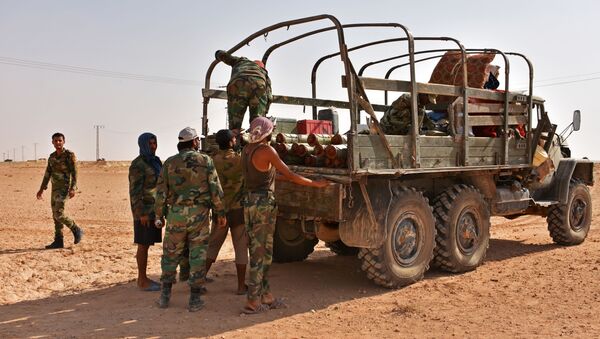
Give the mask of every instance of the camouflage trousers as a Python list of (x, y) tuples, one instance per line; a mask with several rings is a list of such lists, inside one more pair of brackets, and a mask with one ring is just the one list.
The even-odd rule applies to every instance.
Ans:
[(227, 85), (227, 94), (228, 100), (227, 104), (228, 112), (228, 121), (230, 129), (240, 129), (245, 115), (246, 109), (249, 108), (250, 114), (250, 122), (259, 116), (265, 116), (268, 110), (268, 102), (267, 87), (264, 80), (259, 78), (247, 77), (234, 79)]
[(176, 271), (177, 267), (182, 261), (186, 246), (189, 252), (188, 256), (190, 276), (188, 282), (191, 287), (201, 287), (206, 274), (206, 256), (210, 231), (210, 210), (204, 206), (175, 206), (171, 207), (167, 217), (167, 224), (165, 234), (163, 241), (163, 254), (161, 260), (161, 264), (162, 274), (160, 280), (164, 283), (174, 283), (176, 279)]
[(247, 296), (249, 300), (256, 300), (260, 298), (265, 294), (270, 292), (270, 287), (268, 279), (268, 273), (272, 263), (273, 247), (273, 235), (275, 230), (276, 218), (278, 211), (273, 193), (247, 193), (244, 204), (244, 214), (245, 224), (249, 242), (250, 263), (248, 290)]
[(62, 230), (64, 225), (72, 231), (75, 230), (77, 226), (74, 221), (65, 215), (64, 210), (66, 201), (69, 199), (68, 194), (68, 189), (53, 189), (51, 193), (51, 206), (53, 218), (55, 229), (55, 238), (62, 238)]

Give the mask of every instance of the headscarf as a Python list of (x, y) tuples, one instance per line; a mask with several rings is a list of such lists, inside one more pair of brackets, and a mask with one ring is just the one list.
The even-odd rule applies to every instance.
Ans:
[(257, 117), (251, 122), (249, 132), (249, 143), (257, 143), (263, 140), (267, 136), (272, 133), (273, 129), (273, 122), (269, 119), (265, 117)]
[(151, 133), (147, 132), (140, 135), (138, 139), (139, 153), (153, 169), (155, 173), (156, 178), (158, 178), (162, 167), (162, 163), (159, 157), (154, 154), (151, 150), (149, 145), (149, 141), (153, 139), (157, 140), (156, 136)]

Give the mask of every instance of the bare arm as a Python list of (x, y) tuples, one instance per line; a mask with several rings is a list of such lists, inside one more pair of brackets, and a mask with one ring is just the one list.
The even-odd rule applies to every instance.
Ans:
[(275, 150), (271, 147), (262, 147), (256, 151), (254, 158), (252, 159), (253, 163), (257, 169), (261, 169), (268, 170), (269, 164), (275, 167), (276, 170), (284, 177), (288, 180), (299, 185), (315, 187), (324, 187), (328, 185), (328, 182), (324, 180), (315, 181), (299, 175), (291, 171), (285, 163), (280, 159)]

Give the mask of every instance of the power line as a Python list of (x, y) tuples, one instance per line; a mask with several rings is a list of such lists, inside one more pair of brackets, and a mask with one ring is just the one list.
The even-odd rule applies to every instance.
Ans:
[(540, 82), (546, 82), (556, 80), (572, 78), (583, 77), (585, 77), (600, 74), (600, 72), (591, 72), (593, 73), (589, 73), (572, 75), (561, 76), (557, 77), (549, 78), (541, 80), (536, 80), (535, 82), (539, 83)]
[(29, 60), (0, 56), (0, 64), (39, 69), (88, 75), (120, 79), (125, 79), (160, 83), (164, 83), (176, 85), (197, 86), (195, 87), (202, 86), (202, 82), (194, 80), (158, 76), (135, 74), (133, 73), (117, 72), (99, 69), (51, 63)]
[(591, 81), (600, 79), (600, 77), (595, 77), (593, 78), (581, 79), (577, 80), (567, 81), (553, 83), (547, 84), (536, 85), (535, 87), (539, 88), (540, 87), (547, 87), (561, 85), (576, 83), (583, 82)]

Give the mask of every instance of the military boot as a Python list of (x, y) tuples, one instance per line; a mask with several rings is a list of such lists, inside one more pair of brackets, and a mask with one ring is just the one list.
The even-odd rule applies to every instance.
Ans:
[(55, 249), (64, 248), (63, 236), (55, 236), (54, 241), (50, 244), (46, 246), (45, 245), (45, 249)]
[(201, 299), (202, 289), (193, 287), (192, 286), (189, 301), (189, 309), (188, 307), (189, 312), (194, 312), (198, 311), (203, 308), (204, 304), (203, 300)]
[(162, 283), (161, 289), (161, 293), (158, 301), (157, 301), (159, 308), (168, 308), (171, 295), (172, 283)]
[(81, 241), (84, 234), (84, 230), (77, 226), (73, 226), (75, 227), (72, 230), (72, 231), (74, 238), (74, 244), (78, 244)]

